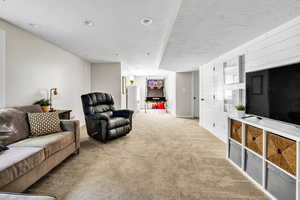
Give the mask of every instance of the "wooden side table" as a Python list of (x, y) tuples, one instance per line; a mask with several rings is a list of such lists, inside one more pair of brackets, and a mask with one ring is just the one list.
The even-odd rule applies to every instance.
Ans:
[(71, 114), (72, 110), (55, 110), (55, 112), (58, 112), (59, 118), (62, 120), (70, 120), (71, 118)]

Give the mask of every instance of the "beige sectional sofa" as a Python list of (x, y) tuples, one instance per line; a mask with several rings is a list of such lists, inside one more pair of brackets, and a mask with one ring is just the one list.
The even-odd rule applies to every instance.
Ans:
[(9, 150), (0, 152), (0, 191), (5, 192), (22, 192), (46, 174), (71, 154), (79, 152), (80, 142), (80, 128), (79, 121), (71, 121), (67, 120), (61, 121), (61, 125), (63, 132), (37, 137), (30, 137), (30, 130), (26, 112), (42, 112), (40, 106), (27, 106), (25, 107), (5, 108), (0, 110), (0, 141), (8, 146)]

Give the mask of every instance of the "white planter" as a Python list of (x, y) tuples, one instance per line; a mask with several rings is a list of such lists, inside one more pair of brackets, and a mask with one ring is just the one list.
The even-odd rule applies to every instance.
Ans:
[(241, 111), (237, 110), (237, 114), (238, 118), (246, 117), (245, 116), (245, 111)]

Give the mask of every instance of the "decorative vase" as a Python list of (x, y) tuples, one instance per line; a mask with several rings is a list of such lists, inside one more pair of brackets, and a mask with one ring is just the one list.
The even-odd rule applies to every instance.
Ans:
[(241, 118), (245, 116), (245, 111), (243, 110), (237, 110), (237, 114), (238, 118)]
[(49, 108), (51, 107), (48, 106), (41, 106), (42, 111), (45, 112), (49, 112)]

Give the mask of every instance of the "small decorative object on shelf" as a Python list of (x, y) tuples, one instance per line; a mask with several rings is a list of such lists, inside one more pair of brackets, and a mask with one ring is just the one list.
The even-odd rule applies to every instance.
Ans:
[(237, 111), (237, 115), (240, 119), (241, 118), (245, 116), (245, 106), (241, 104), (240, 105), (236, 105), (235, 107)]
[(40, 100), (39, 100), (35, 102), (34, 101), (34, 105), (40, 105), (42, 110), (44, 111), (42, 112), (49, 112), (50, 108), (50, 101), (47, 99), (42, 99)]
[(130, 84), (133, 85), (134, 85), (135, 81), (134, 80), (130, 80)]
[(54, 95), (58, 95), (58, 93), (57, 88), (51, 88), (50, 91), (50, 111), (54, 111), (54, 108), (52, 107), (53, 103), (52, 96)]

